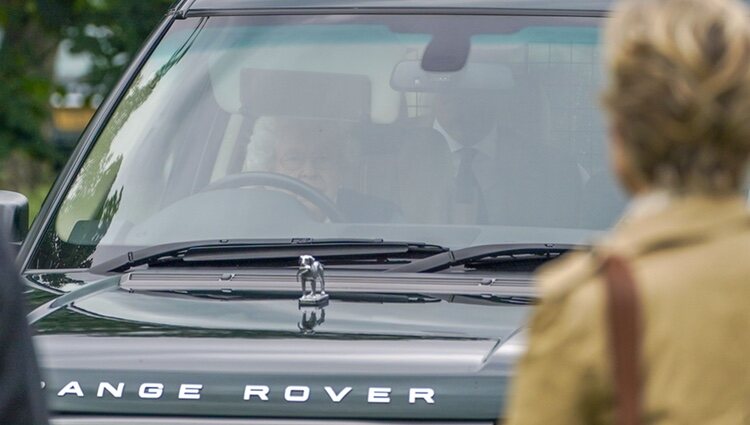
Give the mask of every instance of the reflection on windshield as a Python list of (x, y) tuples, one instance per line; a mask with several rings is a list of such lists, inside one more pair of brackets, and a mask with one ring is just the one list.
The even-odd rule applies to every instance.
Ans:
[[(543, 242), (578, 243), (612, 223), (624, 203), (605, 167), (603, 123), (596, 105), (599, 76), (599, 34), (595, 18), (526, 18), (493, 16), (364, 16), (326, 17), (221, 17), (186, 19), (175, 24), (146, 63), (91, 150), (46, 233), (32, 265), (36, 268), (80, 268), (136, 248), (178, 241), (207, 239), (348, 238), (381, 238), (389, 240), (421, 240), (454, 248), (483, 243)], [(457, 72), (427, 72), (419, 65), (435, 28), (474, 28), (467, 64)]]

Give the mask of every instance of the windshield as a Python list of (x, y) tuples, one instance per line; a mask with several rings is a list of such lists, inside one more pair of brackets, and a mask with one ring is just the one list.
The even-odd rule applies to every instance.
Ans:
[(480, 16), (306, 15), (191, 18), (176, 22), (147, 61), (100, 134), (46, 230), (31, 266), (38, 269), (83, 268), (138, 248), (181, 241), (235, 239), (350, 238), (421, 241), (457, 249), (485, 243), (582, 243), (612, 223), (625, 203), (606, 167), (604, 125), (596, 100), (601, 83), (599, 18)]

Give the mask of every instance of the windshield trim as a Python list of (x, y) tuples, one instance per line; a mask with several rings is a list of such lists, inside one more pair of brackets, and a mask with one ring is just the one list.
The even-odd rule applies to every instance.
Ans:
[(603, 18), (609, 15), (610, 11), (604, 10), (548, 9), (519, 8), (481, 7), (353, 7), (295, 7), (240, 9), (218, 9), (210, 8), (189, 10), (184, 14), (185, 18), (194, 17), (272, 15), (367, 15), (371, 14), (386, 15), (428, 15), (501, 16), (555, 17)]

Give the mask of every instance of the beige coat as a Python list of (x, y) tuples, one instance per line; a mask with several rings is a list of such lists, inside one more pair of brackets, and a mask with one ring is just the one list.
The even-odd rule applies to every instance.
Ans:
[[(623, 220), (605, 241), (593, 250), (601, 252), (613, 251), (630, 258), (640, 294), (644, 327), (642, 357), (644, 380), (644, 424), (750, 424), (750, 219), (743, 199), (694, 198), (675, 199), (656, 211)], [(529, 348), (519, 365), (506, 410), (507, 425), (525, 425), (607, 424), (612, 422), (613, 395), (604, 312), (603, 285), (596, 273), (597, 261), (593, 253), (577, 253), (547, 267), (539, 276), (542, 298), (531, 320)]]

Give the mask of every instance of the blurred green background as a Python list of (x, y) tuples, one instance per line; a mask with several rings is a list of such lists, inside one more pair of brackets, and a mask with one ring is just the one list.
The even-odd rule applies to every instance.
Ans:
[(21, 192), (29, 198), (32, 218), (36, 215), (54, 180), (70, 154), (90, 118), (149, 34), (167, 11), (173, 0), (0, 0), (0, 189)]

